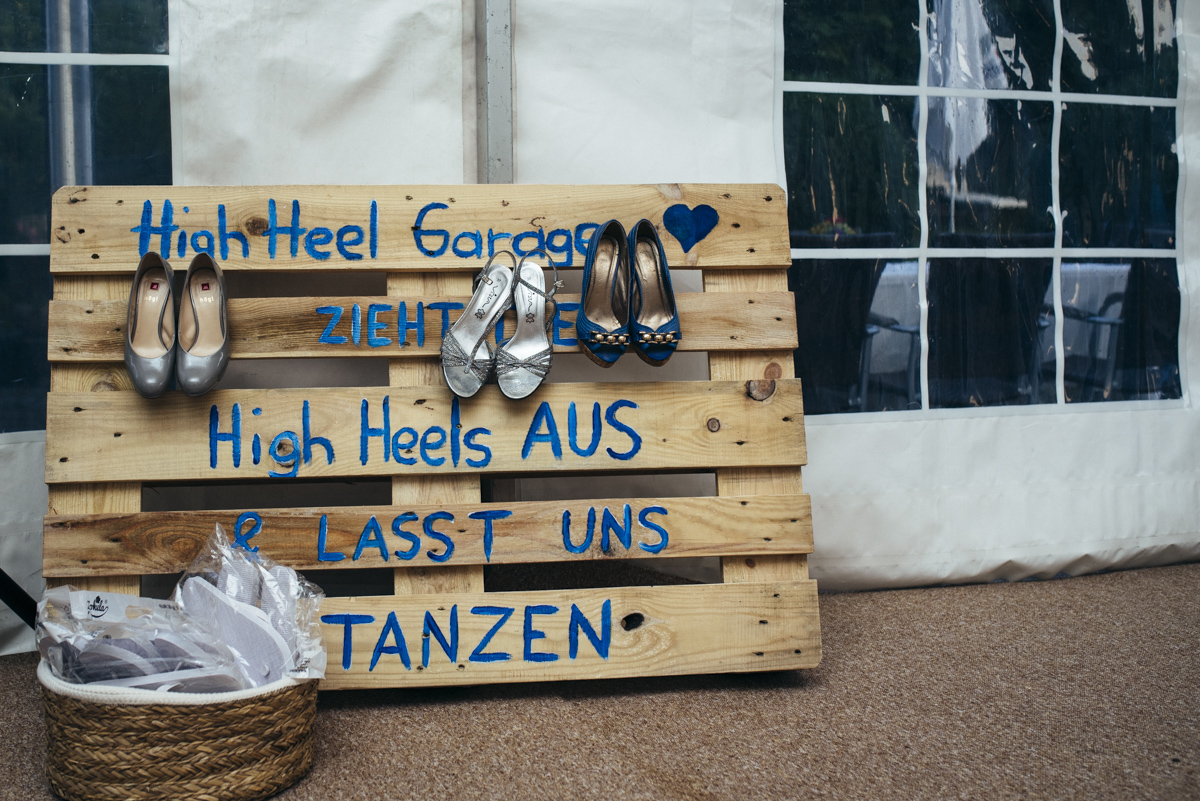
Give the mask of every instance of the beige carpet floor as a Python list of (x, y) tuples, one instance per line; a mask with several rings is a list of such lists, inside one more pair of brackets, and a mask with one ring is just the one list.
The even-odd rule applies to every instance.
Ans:
[[(895, 798), (1200, 799), (1200, 564), (1050, 581), (821, 596), (824, 662), (807, 672), (478, 687), (462, 689), (325, 693), (319, 701), (317, 761), (307, 778), (279, 797), (289, 801), (343, 799), (676, 799)], [(52, 799), (42, 776), (45, 744), (32, 655), (0, 657), (0, 799)]]

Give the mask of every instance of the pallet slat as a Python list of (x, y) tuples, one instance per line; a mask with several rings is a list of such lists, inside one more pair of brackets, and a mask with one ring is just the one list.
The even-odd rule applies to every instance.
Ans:
[[(752, 397), (743, 382), (549, 384), (524, 401), (510, 401), (491, 386), (461, 404), (445, 387), (226, 390), (191, 399), (178, 392), (150, 401), (130, 392), (49, 394), (46, 479), (50, 483), (90, 481), (153, 481), (295, 477), (689, 469), (725, 466), (766, 466), (804, 463), (805, 454), (800, 383), (796, 380), (776, 381), (769, 396)], [(576, 404), (577, 426), (571, 426), (570, 404)], [(390, 408), (386, 427), (383, 409), (385, 397)]]
[[(444, 330), (457, 319), (468, 298), (362, 296), (334, 298), (231, 298), (229, 305), (232, 358), (376, 357), (403, 358), (438, 357)], [(688, 333), (679, 346), (684, 351), (753, 350), (796, 347), (795, 305), (790, 292), (730, 294), (683, 293), (677, 297), (682, 327)], [(128, 301), (51, 301), (49, 315), (48, 357), (51, 362), (122, 362)], [(574, 327), (579, 295), (560, 295), (560, 312), (554, 328), (556, 352), (578, 352)], [(400, 340), (398, 304), (403, 300), (409, 328)], [(509, 335), (514, 329), (514, 313), (508, 312), (503, 329)], [(354, 318), (358, 317), (356, 342)]]
[(821, 656), (816, 584), (813, 580), (764, 584), (696, 585), (505, 593), (441, 594), (435, 596), (328, 598), (322, 608), (323, 631), (330, 659), (322, 689), (429, 686), (775, 670), (815, 667)]
[[(227, 270), (282, 270), (477, 271), (488, 254), (509, 247), (525, 252), (543, 244), (569, 266), (581, 267), (590, 227), (616, 217), (628, 227), (643, 217), (659, 225), (668, 261), (672, 266), (742, 268), (785, 266), (790, 262), (785, 197), (780, 186), (764, 184), (718, 185), (676, 184), (628, 186), (559, 185), (170, 187), (152, 186), (63, 187), (52, 198), (51, 272), (58, 274), (134, 272), (140, 253), (152, 247), (168, 258), (190, 259), (195, 248), (208, 248)], [(179, 254), (179, 236), (183, 235), (184, 253)], [(269, 213), (274, 200), (274, 228)]]
[[(156, 513), (49, 516), (44, 519), (45, 575), (55, 577), (166, 573), (180, 572), (190, 563), (218, 523), (276, 561), (298, 569), (422, 566), (435, 568), (468, 565), (577, 561), (618, 558), (660, 558), (805, 553), (812, 551), (811, 511), (808, 496), (752, 496), (736, 498), (683, 497), (496, 503), (416, 505), (410, 506), (198, 511)], [(572, 550), (564, 546), (564, 516)], [(630, 507), (628, 528), (623, 512)]]

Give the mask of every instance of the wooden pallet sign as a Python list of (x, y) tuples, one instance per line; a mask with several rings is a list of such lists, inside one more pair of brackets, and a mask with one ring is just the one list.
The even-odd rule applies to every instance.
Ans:
[[(396, 687), (790, 669), (816, 666), (821, 652), (817, 594), (805, 561), (813, 548), (811, 514), (799, 472), (806, 459), (801, 391), (791, 369), (796, 337), (794, 301), (786, 289), (787, 221), (782, 189), (766, 185), (638, 186), (184, 187), (65, 187), (54, 196), (48, 357), (52, 373), (48, 402), (44, 574), (50, 583), (137, 593), (141, 576), (178, 572), (189, 563), (217, 522), (244, 544), (300, 570), (393, 568), (393, 595), (328, 598), (320, 611), (330, 661), (323, 689)], [(581, 268), (590, 232), (612, 217), (629, 226), (644, 216), (657, 226), (673, 269), (702, 269), (705, 291), (678, 296), (686, 349), (709, 353), (709, 381), (606, 383), (601, 369), (590, 383), (550, 383), (516, 403), (487, 386), (473, 399), (456, 399), (443, 384), (437, 359), (442, 338), (467, 303), (473, 275), (496, 250), (545, 250), (565, 269)], [(230, 323), (233, 359), (337, 357), (388, 359), (388, 387), (217, 390), (197, 399), (174, 392), (150, 401), (133, 392), (122, 363), (128, 283), (141, 255), (153, 249), (182, 268), (197, 252), (208, 252), (227, 270), (303, 272), (383, 271), (388, 293), (378, 296), (231, 298)], [(391, 479), (391, 505), (142, 511), (143, 482), (278, 482), (368, 476)], [(487, 565), (677, 558), (720, 557), (723, 584), (516, 592), (489, 592), (482, 572)], [(654, 472), (715, 471), (716, 497), (598, 497), (568, 502), (481, 502), (481, 478)], [(580, 298), (567, 296), (551, 322), (555, 351), (579, 351), (573, 326)], [(511, 317), (497, 323), (497, 341), (513, 328)]]

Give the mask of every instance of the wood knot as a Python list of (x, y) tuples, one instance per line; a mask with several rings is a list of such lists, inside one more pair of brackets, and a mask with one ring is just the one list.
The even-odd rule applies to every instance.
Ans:
[(70, 241), (71, 237), (70, 233), (64, 230), (60, 230), (55, 232), (55, 237), (59, 242), (66, 243)]
[(269, 227), (268, 221), (261, 217), (253, 217), (246, 221), (245, 226), (247, 233), (254, 236), (261, 236)]
[(775, 380), (751, 380), (746, 382), (746, 393), (748, 397), (757, 401), (764, 401), (771, 397), (775, 391)]
[(719, 431), (721, 426), (720, 421), (716, 418), (708, 418), (706, 425), (709, 431), (715, 433)]
[(779, 364), (775, 362), (770, 362), (764, 370), (764, 378), (771, 380), (775, 380), (782, 377), (782, 369)]

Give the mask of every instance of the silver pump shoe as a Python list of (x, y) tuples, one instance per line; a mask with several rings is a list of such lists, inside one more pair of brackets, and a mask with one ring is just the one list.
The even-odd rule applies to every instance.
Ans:
[(199, 253), (192, 261), (187, 271), (179, 313), (179, 343), (176, 364), (176, 375), (179, 387), (189, 396), (199, 396), (210, 390), (222, 377), (229, 363), (230, 345), (227, 317), (227, 293), (223, 272), (217, 263), (206, 253)]
[(124, 362), (136, 392), (147, 398), (157, 398), (166, 392), (175, 374), (176, 350), (176, 324), (173, 291), (173, 272), (169, 263), (158, 254), (151, 252), (142, 257), (134, 276), (129, 299), (124, 354)]

